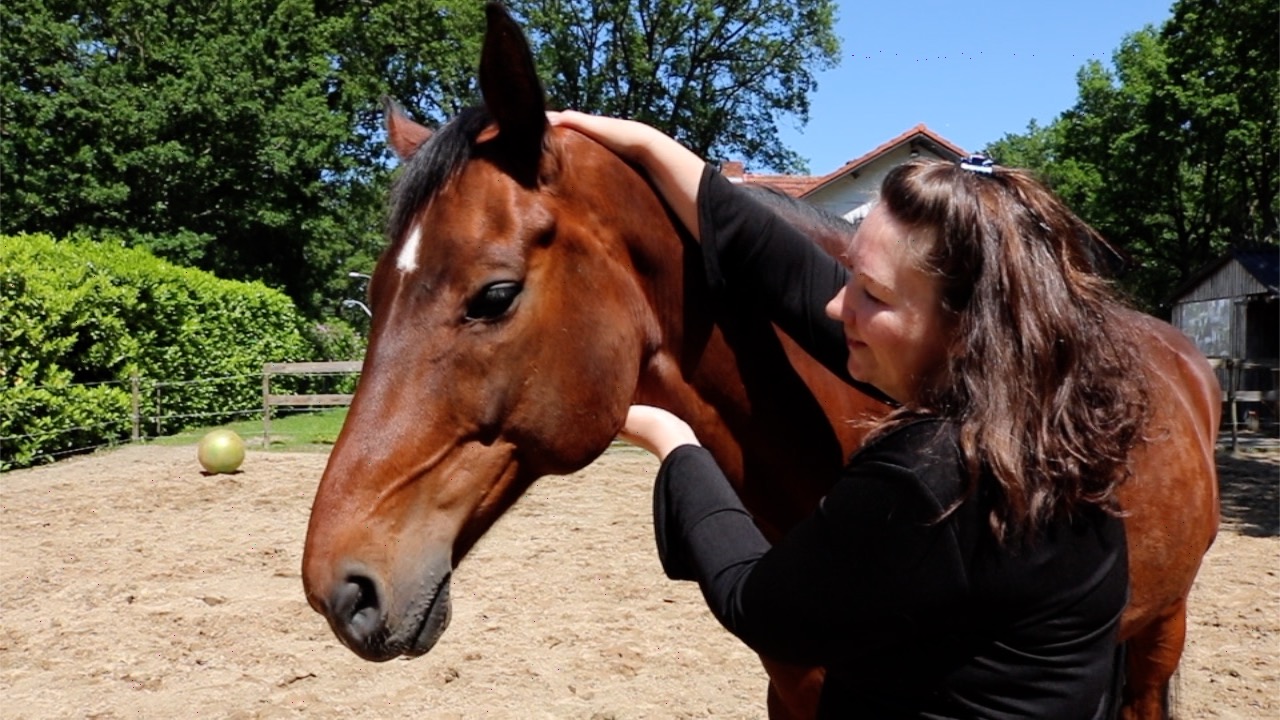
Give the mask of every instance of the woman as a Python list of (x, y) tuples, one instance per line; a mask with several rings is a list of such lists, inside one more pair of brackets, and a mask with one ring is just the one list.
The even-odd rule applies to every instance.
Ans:
[[(1139, 437), (1146, 404), (1131, 340), (1116, 336), (1118, 303), (1091, 267), (1097, 235), (1030, 176), (976, 159), (966, 163), (914, 162), (892, 170), (840, 263), (831, 259), (669, 137), (638, 123), (571, 113), (552, 113), (551, 123), (582, 131), (644, 169), (685, 225), (702, 243), (712, 281), (749, 289), (762, 311), (821, 358), (824, 343), (843, 343), (848, 378), (873, 385), (899, 404), (854, 456), (815, 514), (770, 547), (688, 425), (666, 411), (637, 405), (629, 415), (622, 435), (662, 459), (655, 491), (655, 528), (664, 569), (672, 579), (696, 579), (718, 620), (755, 650), (779, 660), (827, 667), (819, 714), (824, 717), (1035, 718), (1102, 718), (1116, 705), (1116, 631), (1129, 591), (1126, 545), (1114, 491), (1127, 475), (1126, 456)], [(841, 339), (822, 320), (822, 308), (844, 328)]]

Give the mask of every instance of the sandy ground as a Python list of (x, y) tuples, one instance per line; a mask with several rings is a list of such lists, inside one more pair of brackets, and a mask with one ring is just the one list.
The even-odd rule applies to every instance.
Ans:
[[(653, 460), (635, 449), (616, 449), (574, 476), (544, 479), (498, 524), (454, 575), (454, 622), (433, 652), (417, 660), (367, 664), (341, 646), (303, 598), (299, 570), (308, 510), (325, 458), (320, 455), (251, 452), (238, 475), (202, 476), (192, 447), (134, 446), (0, 477), (0, 718), (584, 718), (762, 718), (765, 680), (754, 655), (716, 625), (691, 584), (666, 581), (655, 558), (649, 512)], [(1207, 558), (1193, 597), (1190, 640), (1176, 687), (1180, 718), (1280, 718), (1280, 459), (1274, 455), (1223, 456), (1224, 530)]]

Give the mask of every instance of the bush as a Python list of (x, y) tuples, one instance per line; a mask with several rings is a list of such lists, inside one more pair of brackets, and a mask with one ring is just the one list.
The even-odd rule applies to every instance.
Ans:
[(351, 325), (340, 319), (331, 319), (321, 323), (315, 323), (307, 328), (307, 338), (315, 349), (317, 357), (329, 360), (358, 360), (365, 355), (366, 339)]
[[(80, 239), (57, 241), (46, 235), (0, 236), (0, 439), (0, 463), (7, 467), (29, 464), (33, 458), (103, 444), (128, 435), (131, 374), (138, 373), (145, 388), (161, 388), (142, 393), (142, 415), (157, 416), (155, 402), (163, 403), (164, 416), (196, 416), (219, 423), (238, 411), (260, 406), (260, 373), (262, 363), (313, 360), (316, 350), (308, 338), (309, 326), (288, 297), (261, 284), (226, 281), (202, 271), (172, 265), (138, 249)], [(238, 379), (224, 384), (187, 382), (217, 377)], [(159, 432), (173, 431), (180, 422), (160, 426)]]

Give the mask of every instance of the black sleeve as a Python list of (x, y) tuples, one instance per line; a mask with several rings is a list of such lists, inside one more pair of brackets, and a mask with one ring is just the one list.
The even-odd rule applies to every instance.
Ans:
[(754, 310), (763, 313), (825, 367), (846, 382), (883, 401), (887, 398), (875, 388), (852, 379), (847, 371), (848, 351), (841, 324), (826, 315), (825, 307), (848, 281), (849, 271), (804, 234), (722, 176), (710, 164), (704, 168), (698, 195), (699, 231), (709, 286), (716, 292), (730, 292), (751, 302)]
[(936, 521), (942, 508), (908, 469), (867, 458), (853, 467), (822, 502), (819, 510), (770, 548), (706, 449), (685, 445), (671, 453), (660, 467), (655, 493), (655, 530), (663, 567), (671, 578), (696, 580), (716, 618), (747, 645), (778, 660), (821, 665), (848, 661), (851, 653), (870, 657), (914, 629), (920, 618), (939, 618), (951, 612), (968, 584), (951, 526)]

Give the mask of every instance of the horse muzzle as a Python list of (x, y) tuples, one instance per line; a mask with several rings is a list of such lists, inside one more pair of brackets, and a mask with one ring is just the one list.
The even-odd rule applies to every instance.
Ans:
[(437, 642), (448, 626), (451, 615), (450, 586), (452, 569), (446, 561), (432, 563), (403, 589), (394, 588), (371, 572), (357, 566), (348, 567), (316, 607), (327, 619), (333, 631), (343, 644), (364, 659), (377, 662), (387, 661), (400, 656), (416, 657), (427, 653)]

